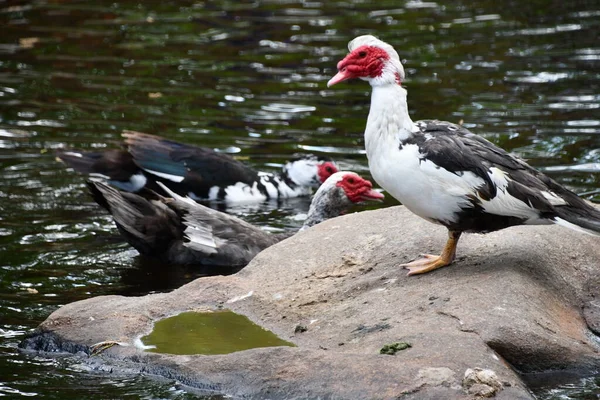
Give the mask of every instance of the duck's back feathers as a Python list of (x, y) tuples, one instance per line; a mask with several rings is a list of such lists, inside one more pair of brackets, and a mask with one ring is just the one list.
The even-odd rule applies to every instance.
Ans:
[(162, 197), (148, 190), (142, 192), (146, 197), (132, 193), (123, 192), (102, 183), (89, 181), (88, 186), (95, 201), (110, 212), (119, 230), (126, 240), (143, 255), (157, 258), (168, 263), (184, 265), (198, 265), (244, 267), (257, 253), (279, 241), (281, 237), (269, 234), (236, 217), (214, 210), (177, 195), (172, 199)]
[[(211, 149), (187, 145), (159, 137), (138, 132), (126, 131), (122, 134), (126, 138), (125, 142), (136, 164), (147, 173), (151, 174), (163, 181), (180, 193), (186, 193), (191, 192), (199, 198), (208, 198), (210, 189), (217, 186), (224, 187), (235, 184), (239, 182), (250, 185), (258, 179), (258, 173), (252, 169), (228, 155), (216, 152)], [(190, 188), (186, 192), (186, 187)]]
[(401, 143), (400, 147), (413, 144), (418, 146), (420, 161), (431, 161), (436, 167), (463, 178), (471, 184), (471, 192), (466, 194), (469, 201), (452, 221), (438, 221), (452, 229), (482, 232), (491, 231), (523, 223), (528, 224), (559, 223), (559, 218), (584, 227), (588, 230), (600, 232), (600, 213), (591, 205), (547, 176), (531, 167), (519, 158), (498, 147), (484, 138), (474, 134), (462, 126), (442, 121), (427, 120), (415, 122), (419, 132)]

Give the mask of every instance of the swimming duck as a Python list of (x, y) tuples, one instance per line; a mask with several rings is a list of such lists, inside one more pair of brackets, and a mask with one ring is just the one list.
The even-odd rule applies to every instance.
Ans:
[(331, 159), (310, 154), (299, 156), (287, 162), (280, 173), (259, 172), (226, 154), (217, 152), (211, 149), (184, 144), (157, 136), (131, 131), (124, 131), (126, 150), (115, 149), (102, 152), (86, 152), (74, 150), (59, 150), (56, 157), (80, 173), (87, 174), (94, 178), (99, 178), (123, 190), (136, 192), (145, 187), (155, 190), (161, 190), (155, 182), (161, 182), (175, 192), (181, 195), (188, 196), (195, 200), (219, 200), (229, 204), (261, 202), (270, 199), (277, 199), (307, 196), (338, 169)]
[[(178, 195), (159, 182), (163, 189), (173, 198), (167, 198), (154, 194), (147, 189), (144, 193), (148, 198), (139, 194), (124, 192), (101, 182), (88, 181), (88, 187), (95, 201), (110, 212), (119, 230), (128, 242), (142, 254), (171, 264), (243, 267), (259, 252), (291, 235), (287, 233), (279, 234), (271, 234), (236, 217), (201, 205), (189, 198)], [(352, 205), (365, 201), (383, 200), (383, 195), (372, 189), (372, 183), (352, 172), (342, 171), (331, 175), (316, 192), (312, 200), (307, 217), (301, 229), (304, 230), (325, 220), (339, 215)]]

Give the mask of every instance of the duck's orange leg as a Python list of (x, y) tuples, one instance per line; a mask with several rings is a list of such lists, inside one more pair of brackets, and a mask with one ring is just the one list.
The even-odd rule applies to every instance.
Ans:
[(426, 254), (420, 259), (404, 264), (399, 265), (409, 270), (407, 276), (426, 273), (451, 264), (455, 258), (457, 244), (462, 232), (458, 231), (449, 231), (449, 237), (440, 256)]

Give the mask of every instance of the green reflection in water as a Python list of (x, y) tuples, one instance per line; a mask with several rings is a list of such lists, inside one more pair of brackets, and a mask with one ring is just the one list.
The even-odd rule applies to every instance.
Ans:
[(238, 351), (261, 347), (290, 346), (294, 348), (294, 344), (281, 339), (271, 332), (253, 323), (246, 317), (228, 310), (212, 312), (187, 312), (158, 321), (150, 334), (142, 338), (142, 342), (146, 345), (153, 345), (157, 347), (148, 351), (181, 355), (196, 354), (203, 354), (207, 355), (220, 354), (226, 354)]

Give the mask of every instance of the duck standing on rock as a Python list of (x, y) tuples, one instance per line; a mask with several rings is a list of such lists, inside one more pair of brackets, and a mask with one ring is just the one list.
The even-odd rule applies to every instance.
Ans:
[(223, 201), (228, 204), (235, 204), (259, 202), (271, 199), (289, 198), (309, 195), (330, 176), (337, 171), (337, 167), (331, 159), (310, 154), (299, 156), (287, 162), (278, 174), (257, 171), (226, 154), (219, 153), (211, 149), (188, 145), (157, 136), (126, 130), (123, 134), (127, 150), (109, 150), (102, 152), (85, 152), (74, 150), (62, 150), (57, 153), (58, 159), (79, 172), (102, 179), (123, 190), (136, 192), (145, 187), (155, 190), (161, 190), (155, 182), (161, 182), (173, 191), (181, 195), (189, 196), (195, 200)]
[(405, 74), (398, 55), (392, 46), (369, 34), (353, 39), (348, 46), (350, 53), (337, 64), (338, 73), (327, 83), (328, 87), (346, 80), (358, 78), (369, 82), (372, 87), (371, 105), (364, 135), (369, 167), (375, 181), (411, 211), (426, 220), (445, 226), (449, 232), (449, 238), (440, 256), (430, 255), (400, 266), (410, 269), (408, 275), (421, 274), (451, 264), (455, 257), (457, 243), (462, 232), (489, 232), (521, 224), (558, 224), (578, 231), (600, 236), (600, 211), (570, 191), (521, 160), (483, 138), (456, 124), (435, 120), (412, 121), (408, 113), (407, 92), (402, 86)]
[[(288, 237), (289, 233), (271, 234), (238, 218), (201, 205), (188, 198), (180, 196), (165, 187), (162, 188), (173, 198), (164, 198), (146, 190), (151, 195), (149, 199), (137, 194), (120, 191), (103, 183), (89, 181), (88, 186), (95, 201), (110, 212), (119, 230), (128, 242), (142, 254), (159, 259), (164, 262), (182, 265), (224, 266), (240, 268), (244, 266), (262, 250)], [(317, 224), (327, 219), (338, 216), (352, 205), (365, 201), (383, 199), (384, 195), (372, 189), (372, 184), (353, 172), (341, 171), (330, 176), (314, 195), (307, 217), (301, 230)]]

